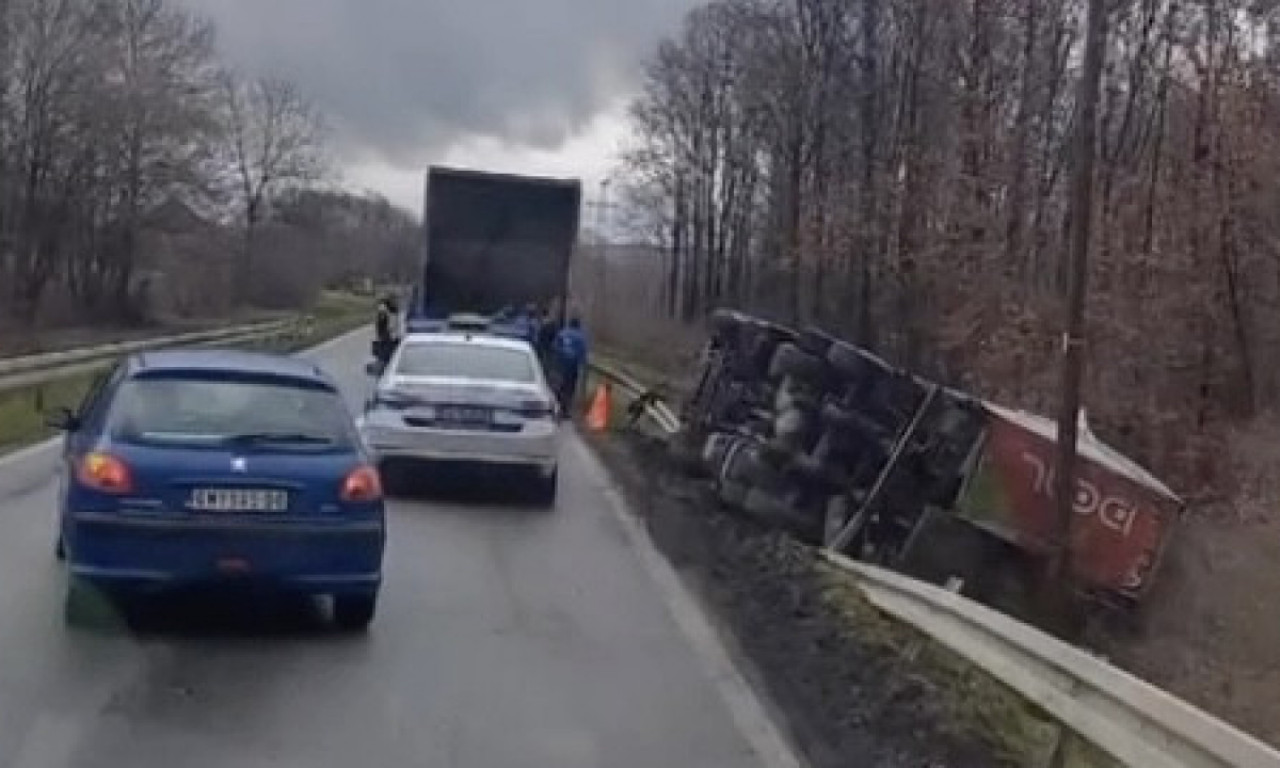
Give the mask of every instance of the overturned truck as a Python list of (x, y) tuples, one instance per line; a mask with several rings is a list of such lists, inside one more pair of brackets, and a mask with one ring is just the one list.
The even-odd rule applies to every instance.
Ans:
[[(809, 541), (928, 577), (960, 576), (977, 584), (1000, 562), (1032, 563), (1051, 552), (1056, 539), (1053, 469), (1056, 425), (1043, 417), (1002, 407), (900, 370), (864, 349), (814, 329), (798, 331), (735, 311), (714, 313), (699, 383), (684, 409), (685, 440), (701, 447), (700, 461), (712, 476), (722, 502)], [(1067, 549), (1075, 581), (1089, 595), (1127, 606), (1139, 600), (1151, 582), (1183, 504), (1176, 494), (1139, 466), (1102, 442), (1082, 423), (1074, 517)]]

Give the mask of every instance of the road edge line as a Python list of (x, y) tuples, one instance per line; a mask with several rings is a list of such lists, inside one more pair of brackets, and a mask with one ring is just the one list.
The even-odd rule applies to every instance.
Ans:
[(808, 764), (771, 713), (776, 707), (769, 706), (736, 663), (720, 632), (708, 616), (700, 601), (684, 582), (665, 556), (658, 550), (642, 521), (634, 512), (603, 463), (575, 430), (571, 441), (593, 474), (600, 480), (609, 508), (622, 527), (643, 568), (657, 587), (667, 611), (694, 651), (700, 666), (727, 707), (736, 728), (762, 763), (770, 768), (805, 768)]
[(59, 437), (47, 438), (39, 442), (11, 451), (0, 456), (0, 470), (8, 465), (17, 463), (43, 451), (53, 448), (62, 439)]

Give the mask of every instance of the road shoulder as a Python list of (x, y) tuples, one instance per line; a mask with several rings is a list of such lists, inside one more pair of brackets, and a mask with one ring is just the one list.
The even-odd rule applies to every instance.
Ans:
[(700, 664), (726, 705), (738, 730), (764, 765), (773, 768), (800, 768), (806, 764), (797, 753), (790, 736), (781, 727), (776, 708), (749, 679), (755, 677), (746, 661), (733, 645), (731, 637), (720, 629), (655, 545), (642, 521), (630, 508), (625, 491), (616, 484), (606, 466), (583, 440), (573, 440), (574, 449), (580, 451), (584, 462), (604, 485), (603, 492), (644, 568), (657, 587), (671, 617), (694, 650)]

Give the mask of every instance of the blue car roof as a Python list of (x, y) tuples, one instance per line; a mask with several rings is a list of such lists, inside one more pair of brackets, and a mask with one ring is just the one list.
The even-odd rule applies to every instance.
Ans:
[(283, 355), (233, 350), (207, 349), (168, 350), (139, 353), (130, 359), (130, 374), (199, 372), (204, 373), (222, 373), (293, 379), (333, 388), (333, 382), (317, 365), (297, 358)]

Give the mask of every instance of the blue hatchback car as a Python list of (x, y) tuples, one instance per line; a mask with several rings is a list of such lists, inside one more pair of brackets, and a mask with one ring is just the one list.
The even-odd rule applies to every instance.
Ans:
[(66, 559), (70, 574), (69, 609), (87, 586), (110, 594), (200, 586), (237, 586), (332, 597), (336, 624), (347, 629), (364, 629), (375, 615), (385, 541), (385, 516), (381, 483), (333, 380), (314, 366), (296, 358), (232, 351), (156, 351), (130, 357), (100, 381), (76, 412), (64, 411), (51, 421), (66, 432), (60, 499), (58, 554)]

